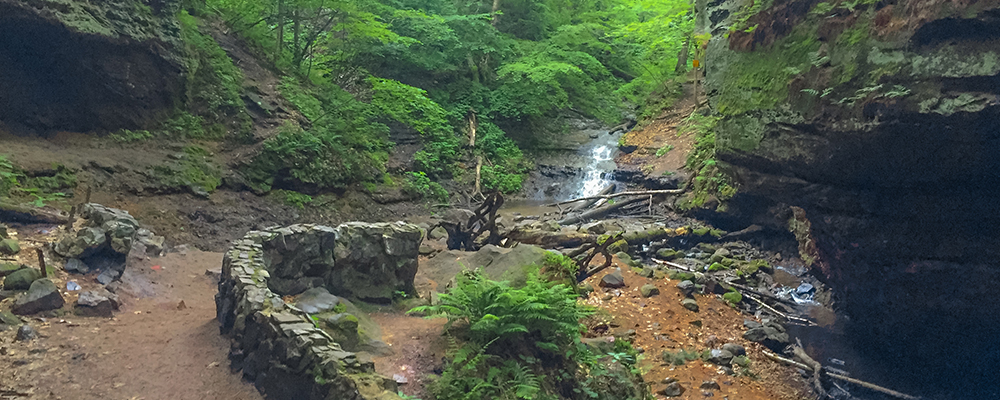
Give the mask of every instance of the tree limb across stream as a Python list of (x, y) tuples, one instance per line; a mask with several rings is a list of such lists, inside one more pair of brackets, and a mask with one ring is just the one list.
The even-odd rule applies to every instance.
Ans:
[(624, 196), (632, 196), (666, 194), (682, 194), (686, 189), (666, 189), (664, 190), (632, 191), (621, 192), (612, 194), (592, 196), (582, 197), (561, 202), (543, 205), (546, 207), (553, 207), (561, 205), (568, 204), (580, 201), (598, 199), (609, 199)]

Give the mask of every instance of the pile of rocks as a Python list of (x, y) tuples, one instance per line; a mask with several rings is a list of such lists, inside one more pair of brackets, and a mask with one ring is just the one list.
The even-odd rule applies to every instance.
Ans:
[[(413, 281), (417, 268), (418, 250), (422, 235), (418, 227), (404, 223), (385, 224), (348, 223), (334, 228), (315, 225), (298, 225), (250, 232), (231, 247), (224, 258), (216, 305), (222, 332), (230, 334), (233, 341), (230, 356), (234, 369), (242, 369), (244, 376), (273, 399), (332, 398), (349, 400), (374, 399), (398, 399), (395, 380), (374, 374), (374, 364), (345, 349), (331, 333), (319, 328), (308, 312), (283, 300), (282, 295), (294, 295), (312, 289), (307, 296), (327, 298), (331, 310), (336, 310), (337, 296), (387, 302), (398, 291), (414, 293)], [(354, 326), (352, 317), (338, 314), (328, 318), (339, 328)]]
[(74, 234), (66, 237), (57, 243), (54, 249), (55, 253), (66, 258), (65, 269), (69, 272), (88, 273), (94, 270), (100, 270), (97, 280), (102, 284), (107, 284), (121, 276), (129, 260), (142, 260), (147, 254), (158, 255), (164, 251), (164, 238), (156, 235), (146, 229), (140, 228), (138, 222), (126, 211), (93, 203), (81, 205), (80, 214), (85, 221), (84, 226)]

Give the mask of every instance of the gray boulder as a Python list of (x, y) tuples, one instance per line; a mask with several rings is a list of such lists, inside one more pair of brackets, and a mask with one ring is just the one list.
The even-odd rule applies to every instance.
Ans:
[(105, 289), (85, 291), (80, 294), (75, 309), (75, 313), (82, 316), (95, 317), (109, 317), (113, 316), (113, 312), (119, 308), (120, 304), (118, 296)]
[(681, 301), (682, 306), (687, 309), (694, 312), (698, 312), (699, 311), (699, 307), (695, 299), (690, 298), (686, 298)]
[(54, 283), (50, 279), (44, 278), (33, 282), (25, 295), (18, 298), (11, 310), (14, 314), (25, 315), (62, 308), (65, 302)]
[(643, 285), (640, 289), (640, 292), (643, 297), (650, 297), (654, 295), (658, 295), (660, 293), (658, 288), (654, 285), (650, 284), (645, 284), (647, 285)]
[(4, 281), (4, 290), (28, 290), (33, 282), (41, 278), (41, 274), (40, 271), (32, 268), (25, 268), (16, 271), (7, 276)]
[(522, 244), (512, 248), (503, 248), (492, 245), (485, 246), (476, 252), (469, 252), (454, 250), (445, 251), (438, 254), (420, 266), (422, 273), (429, 279), (439, 283), (438, 290), (443, 292), (446, 288), (446, 283), (453, 282), (454, 278), (463, 271), (479, 269), (490, 279), (510, 281), (513, 286), (523, 286), (530, 271), (534, 270), (533, 266), (541, 266), (551, 253), (546, 250), (536, 246)]
[(30, 341), (37, 338), (37, 334), (35, 330), (28, 324), (24, 324), (19, 327), (14, 340), (21, 341)]
[(686, 296), (690, 296), (694, 293), (695, 289), (695, 285), (692, 281), (688, 280), (683, 280), (675, 286)]
[(340, 303), (341, 299), (338, 297), (329, 293), (328, 289), (321, 287), (317, 287), (304, 291), (296, 300), (295, 306), (305, 312), (311, 314), (317, 314), (332, 310)]
[(682, 395), (685, 390), (680, 384), (680, 383), (675, 381), (670, 383), (664, 388), (659, 391), (659, 393), (667, 397), (677, 397)]
[(613, 272), (605, 275), (600, 282), (600, 286), (610, 288), (621, 288), (626, 286), (620, 269)]
[(78, 231), (76, 237), (67, 237), (63, 239), (55, 246), (54, 251), (61, 256), (69, 258), (79, 258), (86, 257), (95, 253), (108, 241), (102, 229), (95, 227), (88, 227)]
[(726, 350), (720, 349), (712, 349), (709, 353), (708, 361), (714, 364), (719, 365), (729, 365), (734, 357), (733, 353)]
[(738, 344), (734, 343), (727, 343), (722, 346), (722, 349), (730, 352), (735, 356), (746, 356), (746, 349), (742, 346)]
[(437, 226), (430, 231), (428, 235), (430, 239), (438, 240), (447, 238), (448, 234), (446, 230), (441, 226)]
[(83, 274), (87, 274), (90, 270), (89, 266), (81, 260), (76, 258), (71, 258), (66, 261), (64, 266), (64, 270), (68, 272), (73, 272)]

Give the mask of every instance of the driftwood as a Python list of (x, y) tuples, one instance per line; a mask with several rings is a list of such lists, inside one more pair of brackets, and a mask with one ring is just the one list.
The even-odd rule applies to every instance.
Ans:
[[(575, 250), (565, 254), (576, 261), (579, 268), (576, 281), (580, 282), (602, 270), (610, 266), (612, 262), (612, 257), (608, 247), (622, 238), (623, 232), (617, 234), (609, 237), (601, 244), (597, 239), (587, 243)], [(606, 260), (601, 266), (590, 269), (589, 265), (592, 260), (597, 254), (602, 254)], [(588, 252), (590, 252), (579, 261), (575, 258)]]
[(475, 210), (466, 222), (460, 221), (443, 221), (437, 225), (442, 227), (448, 232), (448, 249), (455, 250), (477, 251), (480, 247), (475, 241), (485, 233), (490, 232), (484, 244), (499, 244), (503, 238), (500, 234), (496, 222), (498, 217), (497, 212), (504, 203), (504, 199), (497, 191), (487, 196), (485, 201)]
[[(871, 390), (906, 400), (920, 400), (922, 397), (909, 395), (867, 382), (853, 378), (823, 370), (823, 373), (828, 377), (861, 386)], [(764, 350), (763, 353), (766, 357), (774, 361), (797, 367), (804, 370), (811, 371), (811, 369), (808, 365), (783, 357), (777, 355), (768, 351)]]
[[(590, 199), (581, 201), (583, 202), (572, 207), (567, 211), (571, 212), (580, 211), (589, 208), (602, 199)], [(599, 192), (598, 195), (607, 195), (612, 193), (615, 188), (615, 184), (610, 184)]]
[(0, 200), (0, 216), (6, 215), (4, 219), (16, 221), (49, 223), (59, 225), (67, 223), (68, 217), (60, 212), (53, 210), (25, 205), (12, 203), (7, 200)]
[(558, 222), (561, 225), (570, 225), (585, 221), (594, 218), (601, 217), (629, 205), (646, 200), (645, 198), (634, 198), (632, 199), (624, 200), (617, 203), (608, 205), (588, 211), (576, 216), (566, 218)]
[(796, 339), (797, 345), (792, 347), (792, 351), (795, 356), (806, 365), (808, 366), (813, 373), (811, 380), (814, 390), (822, 397), (828, 397), (827, 393), (823, 387), (820, 378), (823, 371), (821, 364), (813, 359), (806, 353), (802, 347), (801, 342), (797, 337)]
[(810, 320), (785, 313), (781, 312), (767, 304), (761, 300), (748, 293), (743, 293), (744, 297), (751, 299), (762, 307), (781, 317), (790, 322), (794, 322), (808, 326), (817, 326), (817, 324)]

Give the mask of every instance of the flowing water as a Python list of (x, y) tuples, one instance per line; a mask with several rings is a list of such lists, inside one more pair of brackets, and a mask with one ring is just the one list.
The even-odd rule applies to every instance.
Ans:
[(608, 185), (613, 182), (613, 173), (616, 168), (615, 157), (618, 153), (618, 141), (623, 133), (610, 134), (607, 128), (593, 121), (577, 120), (570, 122), (571, 130), (564, 134), (544, 153), (536, 155), (535, 163), (538, 167), (526, 184), (526, 202), (550, 202), (595, 195)]

